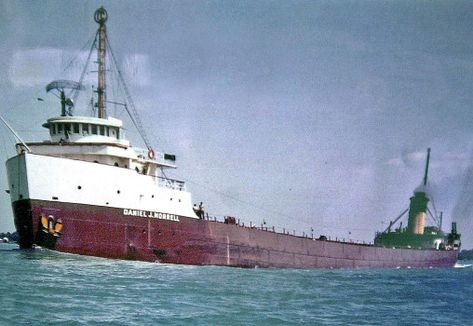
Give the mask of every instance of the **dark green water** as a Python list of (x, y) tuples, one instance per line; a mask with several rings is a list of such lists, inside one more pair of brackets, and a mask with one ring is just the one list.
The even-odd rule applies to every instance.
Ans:
[(18, 250), (15, 245), (0, 244), (0, 282), (1, 286), (0, 325), (296, 325), (300, 324), (321, 325), (473, 325), (473, 271), (472, 267), (457, 269), (394, 269), (322, 270), (242, 269), (236, 268), (183, 266), (112, 260), (66, 254), (43, 250), (28, 252)]

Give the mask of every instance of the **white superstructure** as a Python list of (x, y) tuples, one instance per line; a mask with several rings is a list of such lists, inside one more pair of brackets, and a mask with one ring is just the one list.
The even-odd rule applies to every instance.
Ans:
[(50, 130), (50, 140), (27, 144), (31, 151), (27, 151), (21, 144), (17, 145), (18, 156), (11, 158), (7, 163), (10, 191), (12, 202), (19, 199), (31, 199), (82, 204), (129, 209), (153, 211), (190, 217), (196, 217), (193, 211), (190, 193), (186, 191), (183, 182), (162, 177), (158, 173), (165, 168), (174, 168), (174, 157), (148, 150), (133, 148), (126, 139), (121, 138), (121, 121), (116, 119), (104, 119), (85, 117), (67, 117), (50, 118), (43, 126)]
[[(163, 169), (175, 169), (175, 155), (154, 152), (144, 136), (147, 149), (134, 148), (123, 136), (123, 122), (107, 115), (106, 108), (107, 99), (106, 95), (105, 56), (107, 48), (106, 29), (107, 13), (103, 7), (97, 10), (94, 17), (99, 26), (95, 43), (91, 50), (97, 48), (98, 84), (94, 92), (98, 95), (94, 106), (97, 110), (97, 117), (77, 116), (72, 114), (74, 106), (73, 97), (66, 96), (65, 90), (70, 90), (72, 95), (85, 88), (78, 82), (62, 80), (53, 81), (46, 86), (46, 91), (54, 94), (60, 99), (61, 115), (49, 119), (42, 125), (49, 130), (50, 137), (47, 141), (17, 144), (17, 155), (7, 161), (10, 194), (12, 203), (24, 199), (80, 204), (124, 209), (124, 212), (147, 211), (197, 218), (194, 212), (190, 193), (186, 191), (184, 182), (167, 178)], [(140, 126), (139, 117), (131, 116), (135, 126)], [(122, 104), (130, 114), (126, 104)]]
[(38, 155), (33, 153), (20, 154), (8, 160), (7, 165), (10, 193), (12, 202), (23, 199), (47, 201), (57, 201), (65, 203), (83, 204), (97, 206), (159, 212), (190, 217), (196, 217), (192, 209), (191, 194), (185, 190), (183, 183), (172, 180), (138, 173), (134, 169), (49, 155)]

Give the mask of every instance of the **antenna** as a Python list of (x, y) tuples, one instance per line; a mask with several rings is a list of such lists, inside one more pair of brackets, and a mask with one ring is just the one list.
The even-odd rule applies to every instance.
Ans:
[[(82, 90), (83, 88), (81, 84), (77, 82), (68, 80), (57, 80), (49, 83), (46, 87), (46, 91), (49, 92), (55, 89), (59, 94), (53, 94), (60, 98), (61, 102), (61, 116), (71, 115), (71, 110), (73, 106), (73, 101), (65, 96), (65, 89)], [(68, 109), (66, 113), (66, 104)]]
[(427, 157), (426, 161), (425, 172), (424, 176), (423, 185), (425, 186), (427, 185), (428, 171), (429, 166), (430, 156), (431, 149), (429, 147), (427, 150)]

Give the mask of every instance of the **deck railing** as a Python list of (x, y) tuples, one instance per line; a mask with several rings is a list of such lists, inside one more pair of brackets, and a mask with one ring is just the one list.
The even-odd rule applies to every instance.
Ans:
[(351, 239), (349, 238), (342, 238), (326, 236), (322, 235), (318, 236), (313, 232), (305, 232), (299, 233), (295, 230), (291, 230), (286, 228), (281, 227), (269, 226), (263, 223), (263, 224), (258, 225), (251, 222), (245, 224), (242, 220), (233, 218), (233, 222), (227, 223), (229, 222), (228, 218), (232, 218), (228, 216), (220, 217), (215, 216), (205, 213), (203, 219), (209, 221), (219, 223), (232, 224), (241, 227), (247, 227), (258, 230), (280, 234), (289, 235), (300, 238), (306, 238), (314, 240), (321, 240), (329, 242), (347, 243), (368, 246), (373, 245), (373, 242), (369, 242)]

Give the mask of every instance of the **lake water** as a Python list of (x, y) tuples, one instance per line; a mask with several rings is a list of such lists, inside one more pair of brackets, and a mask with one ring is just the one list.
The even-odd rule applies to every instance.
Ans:
[(67, 254), (47, 250), (21, 251), (13, 244), (0, 244), (0, 287), (1, 291), (0, 314), (0, 325), (288, 325), (308, 324), (313, 325), (473, 325), (473, 267), (444, 269), (367, 269), (345, 270), (247, 269), (208, 266), (202, 267), (113, 260)]

